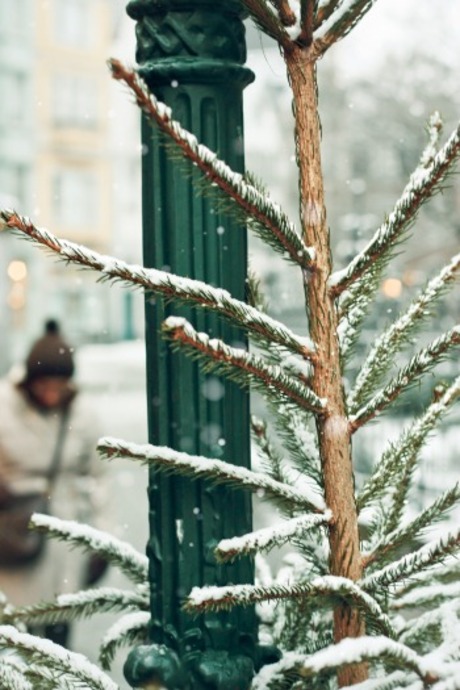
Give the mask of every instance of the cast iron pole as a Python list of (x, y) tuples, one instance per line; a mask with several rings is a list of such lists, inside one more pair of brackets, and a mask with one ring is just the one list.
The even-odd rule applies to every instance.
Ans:
[[(251, 529), (251, 506), (249, 494), (182, 478), (164, 476), (152, 470), (149, 483), (150, 537), (147, 549), (150, 563), (151, 621), (150, 644), (132, 651), (124, 668), (128, 680), (135, 687), (189, 688), (195, 690), (247, 690), (255, 667), (261, 664), (261, 650), (257, 647), (255, 614), (251, 608), (239, 608), (226, 614), (208, 614), (195, 620), (180, 609), (184, 598), (193, 586), (252, 582), (254, 569), (247, 558), (226, 566), (216, 564), (212, 549), (221, 538), (242, 534)], [(238, 0), (130, 0), (126, 11), (136, 21), (138, 70), (156, 96), (173, 108), (173, 116), (236, 170), (243, 171), (242, 90), (254, 77), (244, 66), (246, 51), (242, 11)], [(249, 395), (234, 384), (200, 374), (196, 363), (170, 351), (159, 335), (160, 324), (169, 313), (185, 316), (198, 328), (231, 344), (246, 343), (244, 334), (214, 315), (177, 306), (165, 307), (157, 301), (146, 299), (147, 384), (149, 421), (149, 436), (152, 443), (249, 466)], [(236, 297), (244, 300), (246, 273), (246, 231), (211, 198), (196, 190), (199, 176), (187, 162), (170, 158), (163, 139), (143, 120), (143, 240), (145, 265), (202, 280), (227, 289)]]

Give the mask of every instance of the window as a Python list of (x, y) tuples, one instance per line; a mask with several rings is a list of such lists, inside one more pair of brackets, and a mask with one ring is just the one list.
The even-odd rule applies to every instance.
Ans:
[(98, 116), (98, 103), (97, 82), (94, 78), (84, 75), (59, 74), (54, 76), (53, 83), (53, 119), (56, 126), (61, 127), (72, 126), (93, 128), (97, 126)]
[(24, 35), (30, 28), (30, 11), (29, 0), (1, 0), (0, 7), (0, 34), (7, 34)]
[(72, 47), (87, 47), (91, 41), (91, 27), (89, 11), (89, 4), (88, 0), (54, 0), (54, 35), (57, 42), (64, 45), (68, 45)]
[(0, 121), (9, 127), (23, 123), (25, 114), (28, 110), (27, 106), (26, 91), (26, 76), (22, 73), (11, 71), (5, 71), (0, 74), (0, 92), (2, 95), (2, 104), (0, 110)]
[(25, 194), (25, 177), (26, 175), (24, 167), (13, 163), (9, 164), (5, 162), (0, 165), (0, 201), (1, 205), (13, 206), (19, 210), (23, 207)]
[(55, 173), (53, 181), (53, 203), (54, 215), (57, 222), (70, 228), (80, 228), (85, 225), (94, 226), (98, 221), (98, 184), (97, 175), (91, 171), (75, 169), (62, 169)]

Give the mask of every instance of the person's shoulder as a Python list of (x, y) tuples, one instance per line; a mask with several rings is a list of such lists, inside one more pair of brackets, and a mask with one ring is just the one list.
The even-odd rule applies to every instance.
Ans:
[(98, 429), (100, 425), (99, 418), (99, 412), (93, 400), (84, 392), (77, 391), (71, 403), (71, 411), (72, 425), (83, 426), (92, 429)]
[(12, 381), (10, 377), (4, 377), (0, 379), (0, 400), (4, 401), (9, 400), (18, 399), (21, 394), (16, 384)]
[(15, 419), (24, 418), (25, 407), (26, 403), (23, 395), (19, 389), (16, 383), (12, 381), (8, 376), (4, 378), (0, 379), (0, 409), (2, 412), (0, 421), (3, 428), (8, 427)]

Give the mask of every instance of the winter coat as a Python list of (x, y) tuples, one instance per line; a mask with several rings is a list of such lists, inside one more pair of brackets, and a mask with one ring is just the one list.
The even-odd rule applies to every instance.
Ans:
[[(46, 491), (48, 484), (46, 476), (52, 461), (58, 435), (60, 413), (55, 411), (43, 413), (30, 403), (22, 392), (11, 380), (0, 380), (0, 482), (5, 484), (16, 493), (24, 493)], [(100, 431), (96, 426), (94, 412), (83, 395), (76, 395), (70, 404), (70, 411), (66, 423), (67, 428), (63, 444), (59, 472), (54, 482), (51, 494), (50, 514), (58, 518), (74, 520), (103, 528), (106, 514), (106, 495), (105, 482), (100, 480), (105, 466), (94, 450)], [(0, 587), (10, 602), (16, 605), (25, 605), (53, 599), (57, 594), (76, 591), (82, 587), (89, 558), (83, 551), (55, 539), (47, 539), (45, 548), (38, 561), (32, 564), (12, 569), (0, 568)]]

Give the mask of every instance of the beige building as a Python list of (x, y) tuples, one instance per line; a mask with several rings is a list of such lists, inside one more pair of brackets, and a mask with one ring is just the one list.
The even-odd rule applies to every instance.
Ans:
[(60, 235), (77, 242), (89, 243), (93, 248), (105, 251), (110, 243), (110, 228), (113, 220), (110, 215), (111, 175), (109, 140), (110, 80), (105, 64), (112, 42), (110, 0), (37, 0), (35, 25), (36, 37), (35, 119), (37, 129), (37, 154), (35, 162), (35, 175), (37, 185), (34, 197), (41, 222), (59, 230)]
[[(131, 26), (122, 18), (123, 6), (110, 0), (3, 0), (0, 4), (0, 32), (2, 39), (0, 50), (0, 82), (11, 95), (0, 119), (0, 204), (11, 206), (62, 237), (88, 246), (103, 253), (117, 251), (121, 232), (128, 214), (139, 244), (140, 207), (139, 150), (135, 108), (129, 111), (127, 123), (117, 120), (115, 87), (110, 78), (106, 63), (121, 30)], [(140, 318), (134, 319), (131, 297), (124, 291), (95, 284), (97, 276), (59, 263), (16, 238), (2, 238), (0, 244), (0, 326), (2, 351), (8, 354), (0, 364), (0, 371), (21, 357), (30, 339), (40, 330), (43, 319), (52, 316), (61, 319), (66, 332), (75, 343), (108, 341), (131, 336), (139, 330)], [(127, 260), (140, 260), (137, 249)]]

